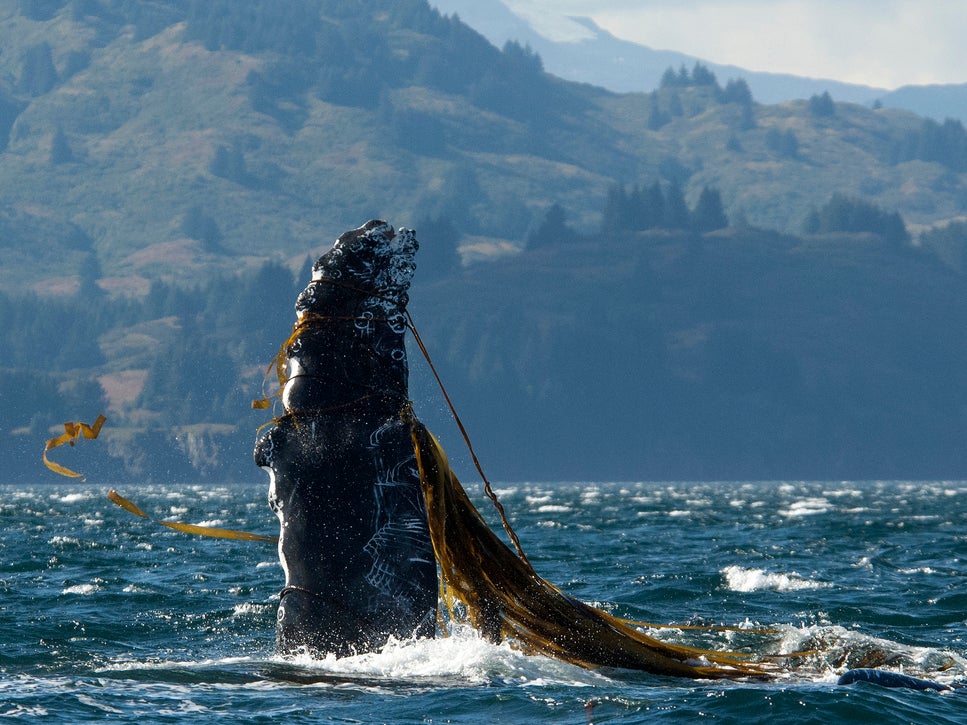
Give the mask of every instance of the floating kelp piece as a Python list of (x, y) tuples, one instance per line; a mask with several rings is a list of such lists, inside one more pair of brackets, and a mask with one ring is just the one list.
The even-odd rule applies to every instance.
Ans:
[(97, 439), (106, 418), (103, 414), (99, 414), (94, 423), (89, 425), (81, 422), (64, 422), (65, 432), (59, 436), (47, 440), (43, 454), (43, 463), (51, 470), (61, 475), (76, 478), (83, 478), (83, 474), (76, 472), (48, 459), (47, 454), (50, 450), (66, 444), (73, 447), (82, 436), (88, 439)]
[(260, 541), (275, 543), (279, 540), (275, 537), (235, 530), (154, 519), (132, 501), (119, 494), (116, 490), (111, 489), (108, 494), (109, 500), (125, 510), (141, 518), (147, 519), (169, 528), (180, 532), (214, 538), (219, 538), (250, 541)]

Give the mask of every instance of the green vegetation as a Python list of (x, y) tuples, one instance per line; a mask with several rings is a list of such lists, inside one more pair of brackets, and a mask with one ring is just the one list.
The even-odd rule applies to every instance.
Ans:
[[(37, 477), (43, 441), (63, 421), (109, 412), (103, 442), (71, 453), (91, 456), (91, 476), (152, 480), (257, 478), (250, 459), (252, 436), (266, 416), (249, 410), (270, 360), (291, 327), (293, 300), (308, 277), (306, 267), (338, 234), (375, 216), (417, 229), (422, 244), (411, 306), (493, 474), (506, 478), (963, 475), (967, 464), (955, 440), (965, 429), (963, 270), (967, 132), (956, 120), (939, 123), (902, 112), (835, 103), (828, 93), (774, 107), (757, 104), (741, 78), (721, 82), (705, 67), (671, 69), (652, 93), (619, 95), (550, 77), (531, 49), (512, 43), (498, 50), (454, 17), (442, 17), (423, 0), (291, 0), (282, 13), (274, 0), (0, 0), (0, 256), (0, 399), (6, 410), (0, 440), (9, 478)], [(433, 401), (432, 387), (414, 360), (414, 398)], [(448, 428), (431, 402), (424, 415), (441, 432)]]

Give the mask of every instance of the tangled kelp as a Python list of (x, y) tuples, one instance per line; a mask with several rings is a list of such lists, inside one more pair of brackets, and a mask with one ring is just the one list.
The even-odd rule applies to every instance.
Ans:
[(441, 597), (452, 619), (465, 621), (493, 641), (509, 640), (529, 653), (547, 655), (585, 667), (615, 667), (643, 670), (653, 673), (698, 678), (767, 678), (779, 672), (779, 665), (737, 653), (705, 650), (670, 644), (648, 636), (626, 622), (569, 596), (536, 574), (532, 567), (500, 541), (480, 516), (450, 468), (444, 451), (430, 432), (407, 410), (403, 415), (409, 423), (427, 506), (431, 536), (440, 573)]
[(83, 479), (83, 475), (64, 466), (48, 459), (47, 454), (50, 450), (66, 444), (74, 447), (81, 437), (92, 440), (97, 438), (106, 420), (104, 414), (99, 414), (93, 424), (74, 421), (64, 422), (65, 432), (59, 436), (47, 440), (43, 453), (42, 459), (47, 468), (63, 476)]

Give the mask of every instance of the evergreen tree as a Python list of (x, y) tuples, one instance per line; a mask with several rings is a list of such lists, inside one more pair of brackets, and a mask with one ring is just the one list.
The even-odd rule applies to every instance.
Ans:
[(689, 225), (689, 219), (690, 215), (681, 185), (676, 181), (673, 180), (668, 186), (665, 193), (664, 216), (664, 227), (671, 229), (686, 229)]
[(623, 185), (615, 184), (608, 189), (605, 206), (602, 215), (602, 231), (606, 234), (613, 234), (629, 228), (627, 220), (629, 216), (629, 201)]
[(670, 92), (668, 100), (668, 112), (671, 117), (682, 117), (684, 114), (684, 108), (681, 101), (681, 98), (677, 92)]
[(700, 232), (707, 232), (727, 227), (729, 223), (723, 208), (720, 192), (716, 189), (704, 186), (692, 215), (692, 227)]
[(902, 218), (897, 212), (888, 213), (871, 203), (861, 199), (853, 198), (837, 193), (820, 210), (811, 212), (804, 225), (804, 230), (808, 233), (828, 233), (832, 232), (871, 233), (881, 237), (884, 241), (898, 246), (908, 243), (910, 239)]
[(691, 83), (696, 86), (710, 86), (717, 87), (718, 85), (715, 74), (706, 66), (698, 62), (696, 62), (692, 70)]
[(679, 86), (679, 77), (672, 67), (668, 67), (664, 72), (659, 83), (661, 88), (669, 88)]
[(653, 131), (657, 131), (670, 121), (669, 115), (663, 112), (660, 107), (658, 92), (652, 92), (649, 96), (649, 113), (647, 121), (647, 128)]
[(810, 113), (816, 117), (831, 117), (835, 115), (835, 105), (828, 91), (826, 91), (821, 95), (815, 95), (811, 96), (808, 102), (808, 108)]
[(737, 130), (748, 130), (756, 127), (753, 105), (753, 98), (745, 79), (730, 79), (723, 90), (718, 94), (719, 101), (724, 104), (732, 104), (740, 107), (740, 115)]
[(741, 79), (730, 79), (719, 97), (723, 103), (735, 103), (743, 105), (751, 105), (753, 101), (752, 95), (746, 80)]
[(21, 92), (34, 97), (42, 95), (53, 89), (59, 80), (53, 61), (51, 47), (46, 41), (28, 48), (25, 54), (22, 71), (18, 86)]
[(210, 251), (220, 250), (221, 232), (215, 219), (208, 215), (200, 205), (194, 205), (188, 209), (183, 218), (181, 226), (182, 233), (187, 237), (199, 241)]
[(50, 163), (56, 165), (72, 162), (74, 158), (71, 147), (62, 127), (58, 125), (52, 137), (50, 153)]
[(528, 236), (527, 241), (528, 248), (536, 248), (561, 245), (573, 239), (574, 235), (573, 231), (567, 224), (566, 212), (562, 206), (556, 202), (548, 208), (542, 221)]
[(642, 203), (645, 209), (645, 215), (646, 229), (661, 227), (663, 225), (665, 217), (665, 201), (660, 182), (657, 180), (646, 189), (645, 189), (642, 195)]

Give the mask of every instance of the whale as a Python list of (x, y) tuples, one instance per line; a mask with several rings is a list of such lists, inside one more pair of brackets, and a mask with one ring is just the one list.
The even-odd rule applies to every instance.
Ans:
[(313, 265), (311, 279), (296, 300), (294, 329), (277, 357), (282, 413), (256, 441), (254, 459), (269, 475), (269, 504), (279, 521), (278, 553), (285, 579), (277, 608), (276, 649), (282, 655), (345, 656), (379, 650), (389, 641), (435, 636), (438, 591), (436, 563), (428, 529), (427, 512), (409, 427), (401, 414), (409, 407), (408, 368), (404, 337), (408, 325), (405, 312), (419, 244), (412, 229), (395, 229), (383, 220), (373, 220), (341, 235)]
[(849, 670), (839, 677), (837, 681), (837, 685), (848, 685), (859, 682), (864, 682), (888, 688), (902, 688), (920, 691), (937, 691), (942, 692), (954, 690), (951, 686), (927, 679), (915, 677), (901, 673), (873, 668), (858, 668)]

